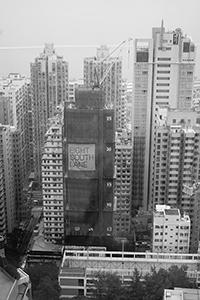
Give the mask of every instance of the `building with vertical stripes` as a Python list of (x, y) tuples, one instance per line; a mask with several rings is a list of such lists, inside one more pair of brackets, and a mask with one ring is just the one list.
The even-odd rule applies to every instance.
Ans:
[(130, 132), (124, 130), (121, 134), (116, 132), (115, 149), (115, 159), (116, 173), (114, 194), (115, 196), (114, 222), (114, 235), (119, 236), (125, 234), (130, 234), (131, 224), (131, 210), (132, 188), (132, 145), (131, 136)]
[(162, 23), (161, 27), (152, 29), (152, 38), (148, 39), (136, 39), (134, 43), (135, 53), (134, 59), (133, 94), (132, 128), (133, 138), (133, 205), (136, 207), (143, 207), (146, 211), (150, 205), (151, 207), (152, 195), (149, 189), (154, 172), (153, 159), (155, 143), (156, 113), (157, 107), (168, 106), (173, 109), (182, 109), (187, 110), (191, 107), (193, 88), (195, 61), (195, 45), (190, 37), (184, 34), (182, 30), (178, 28), (171, 31), (166, 31)]
[(63, 57), (56, 54), (53, 44), (45, 44), (44, 52), (40, 54), (31, 65), (31, 84), (32, 106), (33, 124), (32, 122), (33, 129), (34, 155), (35, 177), (39, 184), (41, 184), (41, 164), (42, 148), (44, 145), (44, 139), (48, 126), (48, 119), (53, 117), (56, 112), (57, 107), (61, 104), (68, 100), (68, 64), (63, 58)]
[[(0, 125), (0, 157), (2, 161), (3, 187), (3, 195), (1, 194), (1, 200), (3, 196), (4, 204), (4, 210), (3, 207), (3, 200), (1, 204), (2, 211), (3, 215), (5, 211), (5, 216), (6, 234), (11, 233), (14, 228), (16, 220), (16, 209), (15, 188), (14, 165), (13, 159), (12, 142), (12, 136), (11, 127), (8, 125)], [(4, 234), (4, 228), (5, 228), (2, 221), (2, 228)]]
[(59, 240), (60, 244), (64, 237), (64, 207), (65, 209), (64, 200), (63, 177), (63, 124), (62, 111), (55, 116), (55, 117), (50, 120), (50, 124), (48, 129), (45, 135), (45, 143), (43, 148), (42, 161), (42, 183), (43, 205), (44, 229), (44, 236), (45, 242), (55, 242)]

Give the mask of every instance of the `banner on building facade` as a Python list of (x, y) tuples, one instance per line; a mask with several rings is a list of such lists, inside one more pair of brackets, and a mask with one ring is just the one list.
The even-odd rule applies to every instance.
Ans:
[(95, 144), (68, 144), (68, 168), (69, 170), (78, 171), (94, 171), (95, 169)]

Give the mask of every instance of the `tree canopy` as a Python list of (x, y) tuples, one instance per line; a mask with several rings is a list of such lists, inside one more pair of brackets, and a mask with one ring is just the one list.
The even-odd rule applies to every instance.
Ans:
[(33, 296), (33, 300), (59, 300), (60, 291), (58, 283), (58, 267), (53, 263), (49, 263), (47, 264), (36, 264), (27, 268), (25, 271), (29, 274), (32, 286)]
[(141, 279), (141, 275), (137, 269), (134, 270), (131, 282), (122, 282), (121, 278), (116, 274), (101, 272), (97, 273), (93, 282), (94, 284), (94, 289), (93, 294), (91, 300), (110, 300), (114, 299), (119, 300), (162, 300), (164, 293), (164, 289), (172, 289), (175, 287), (191, 288), (193, 284), (187, 276), (187, 266), (179, 267), (175, 265), (166, 270), (161, 268), (157, 272), (156, 269), (151, 269), (153, 270)]
[[(142, 278), (140, 272), (135, 268), (131, 281), (127, 281), (119, 276), (115, 273), (103, 272), (99, 272), (94, 275), (92, 293), (91, 298), (79, 295), (72, 299), (77, 300), (88, 300), (86, 299), (95, 300), (163, 300), (164, 289), (172, 289), (175, 287), (192, 288), (193, 284), (187, 276), (187, 267), (185, 266), (179, 267), (175, 265), (166, 270), (161, 268), (160, 270), (152, 269), (150, 270), (152, 271)], [(26, 269), (26, 271), (29, 275), (31, 280), (33, 292), (33, 300), (59, 300), (58, 267), (54, 264), (37, 264)]]

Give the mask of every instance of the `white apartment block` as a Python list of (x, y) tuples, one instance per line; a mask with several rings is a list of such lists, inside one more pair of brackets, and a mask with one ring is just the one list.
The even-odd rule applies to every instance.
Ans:
[(45, 44), (44, 52), (31, 63), (31, 84), (32, 106), (33, 122), (32, 124), (33, 128), (34, 156), (35, 176), (39, 184), (41, 183), (41, 157), (42, 155), (41, 150), (44, 145), (44, 139), (48, 126), (48, 119), (53, 117), (56, 114), (57, 108), (60, 105), (64, 103), (62, 102), (68, 101), (68, 63), (64, 60), (62, 56), (58, 56), (55, 52), (53, 44)]
[(122, 99), (122, 57), (111, 57), (109, 53), (109, 49), (105, 45), (101, 45), (100, 48), (97, 48), (97, 53), (96, 57), (90, 57), (84, 59), (84, 83), (85, 87), (91, 87), (100, 82), (103, 90), (105, 94), (106, 104), (107, 107), (115, 108), (116, 122), (116, 129), (123, 128), (123, 112), (124, 112), (122, 103), (125, 99)]
[(175, 208), (170, 208), (170, 206), (164, 205), (157, 205), (153, 217), (153, 236), (152, 240), (153, 248), (153, 252), (170, 253), (170, 252), (177, 253), (189, 253), (190, 231), (190, 219), (188, 215), (182, 214), (179, 209)]
[(13, 161), (12, 140), (12, 136), (11, 129), (9, 125), (0, 125), (0, 157), (2, 160), (3, 176), (4, 198), (4, 205), (6, 220), (6, 233), (11, 233), (14, 228), (16, 219), (15, 190), (14, 166)]
[(194, 253), (198, 248), (199, 232), (200, 208), (198, 199), (200, 193), (199, 189), (190, 195), (184, 192), (184, 186), (192, 187), (194, 183), (200, 181), (200, 164), (199, 160), (200, 156), (200, 126), (196, 122), (198, 114), (194, 111), (169, 110), (164, 108), (157, 111), (157, 125), (155, 133), (155, 145), (153, 155), (152, 174), (152, 178), (150, 190), (151, 197), (152, 209), (158, 204), (167, 204), (173, 207), (177, 207), (181, 209), (190, 216), (191, 222), (191, 230), (190, 243), (191, 251)]
[(150, 202), (148, 190), (149, 186), (148, 182), (151, 182), (151, 174), (152, 166), (151, 164), (152, 152), (154, 148), (154, 138), (156, 122), (156, 109), (160, 106), (168, 106), (174, 109), (190, 109), (192, 100), (195, 60), (195, 46), (190, 37), (187, 36), (179, 29), (171, 31), (166, 31), (163, 25), (159, 28), (153, 28), (152, 39), (135, 39), (134, 71), (133, 90), (134, 88), (133, 101), (132, 125), (134, 152), (133, 153), (133, 185), (133, 200), (136, 206), (143, 206), (146, 210)]
[(114, 195), (115, 197), (115, 202), (114, 225), (114, 235), (119, 236), (123, 233), (130, 234), (131, 224), (131, 210), (132, 188), (132, 144), (130, 135), (126, 131), (122, 131), (122, 133), (116, 133), (115, 150), (115, 156), (116, 174)]
[(62, 121), (59, 115), (51, 119), (51, 124), (45, 136), (45, 143), (43, 148), (42, 163), (42, 181), (43, 203), (44, 230), (45, 242), (54, 242), (63, 239), (64, 235), (64, 205), (63, 182), (63, 162), (62, 139), (63, 141), (62, 132)]

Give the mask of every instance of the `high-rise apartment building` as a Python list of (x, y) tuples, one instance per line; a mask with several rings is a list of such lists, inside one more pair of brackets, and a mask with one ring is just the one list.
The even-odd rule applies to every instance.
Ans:
[(14, 187), (15, 198), (16, 220), (18, 222), (25, 220), (27, 220), (30, 215), (31, 208), (31, 204), (28, 198), (24, 197), (24, 193), (23, 189), (24, 185), (23, 170), (22, 171), (23, 163), (23, 155), (21, 140), (21, 135), (19, 130), (17, 130), (13, 125), (11, 128), (10, 126), (11, 133), (12, 151), (13, 165)]
[(64, 118), (64, 142), (63, 146), (64, 158), (64, 185), (66, 201), (66, 235), (81, 236), (108, 236), (113, 235), (113, 211), (114, 189), (114, 166), (115, 144), (114, 117), (114, 110), (106, 107), (103, 92), (99, 89), (91, 89), (84, 88), (76, 90), (75, 100), (74, 104), (66, 104)]
[(50, 120), (51, 124), (45, 135), (45, 142), (43, 150), (42, 161), (42, 180), (43, 202), (44, 231), (44, 238), (46, 242), (52, 242), (61, 241), (64, 237), (64, 201), (63, 178), (63, 135), (62, 130), (63, 126), (62, 113), (60, 113)]
[[(197, 122), (198, 114), (193, 110), (182, 111), (180, 110), (170, 110), (167, 108), (159, 108), (157, 111), (157, 124), (155, 132), (155, 151), (152, 159), (153, 165), (151, 172), (152, 172), (152, 179), (150, 183), (150, 190), (152, 209), (158, 204), (167, 204), (172, 207), (176, 207), (182, 210), (190, 216), (191, 222), (190, 246), (192, 251), (196, 251), (198, 247), (199, 233), (200, 208), (198, 199), (200, 191), (196, 190), (193, 194), (193, 184), (200, 181), (200, 165), (199, 161), (200, 155), (200, 128)], [(184, 193), (184, 186), (191, 190), (191, 193)]]
[(3, 165), (3, 161), (1, 157), (0, 160), (0, 241), (1, 239), (1, 235), (4, 239), (6, 235), (6, 220), (5, 209), (4, 192), (4, 182)]
[(46, 44), (43, 53), (39, 57), (35, 58), (35, 60), (31, 65), (31, 87), (32, 103), (33, 125), (34, 156), (35, 176), (36, 180), (41, 184), (41, 163), (42, 149), (44, 145), (44, 139), (48, 126), (48, 119), (53, 117), (56, 112), (57, 107), (64, 102), (68, 100), (68, 64), (63, 58), (63, 57), (56, 54), (53, 44)]
[(12, 136), (11, 129), (9, 125), (0, 125), (0, 157), (2, 161), (3, 177), (3, 192), (4, 206), (6, 221), (6, 233), (11, 233), (14, 228), (16, 219), (16, 206), (15, 195), (14, 166), (13, 162), (12, 141)]
[(97, 53), (96, 57), (90, 57), (84, 59), (84, 86), (90, 88), (96, 84), (100, 83), (105, 96), (106, 101), (106, 105), (111, 108), (114, 108), (115, 112), (115, 129), (122, 128), (124, 124), (123, 121), (123, 116), (124, 112), (122, 102), (123, 102), (122, 95), (122, 57), (111, 57), (109, 53), (109, 49), (105, 45), (101, 45), (100, 48), (97, 48)]
[(126, 83), (126, 126), (131, 132), (132, 120), (132, 114), (133, 98), (133, 83), (128, 81)]
[(128, 93), (128, 84), (126, 79), (123, 79), (122, 82), (122, 86), (121, 103), (119, 109), (119, 122), (121, 125), (121, 129), (126, 129), (127, 127), (127, 109)]
[(131, 225), (131, 210), (132, 188), (132, 147), (131, 134), (124, 130), (121, 134), (116, 132), (115, 151), (115, 160), (116, 172), (115, 187), (114, 191), (115, 199), (114, 224), (114, 235), (119, 236), (125, 233), (130, 233)]
[(163, 25), (159, 28), (153, 28), (152, 39), (135, 39), (135, 46), (134, 69), (134, 86), (132, 122), (133, 142), (133, 205), (142, 207), (147, 210), (149, 203), (149, 184), (152, 173), (152, 159), (154, 148), (154, 138), (156, 123), (156, 109), (160, 106), (167, 105), (171, 108), (176, 109), (190, 109), (191, 105), (194, 78), (195, 56), (195, 45), (190, 38), (183, 33), (181, 29), (177, 29), (173, 31), (165, 31)]
[(12, 126), (12, 147), (14, 163), (14, 170), (16, 206), (16, 219), (19, 221), (26, 219), (30, 211), (26, 199), (23, 195), (23, 186), (33, 168), (33, 149), (32, 128), (30, 120), (32, 120), (32, 112), (30, 108), (31, 99), (30, 92), (30, 80), (23, 76), (18, 73), (11, 73), (5, 78), (0, 78), (0, 94), (2, 95), (0, 98), (0, 123), (6, 125)]
[(30, 100), (30, 80), (23, 76), (18, 73), (10, 73), (7, 78), (0, 78), (0, 95), (2, 95), (0, 102), (0, 106), (3, 110), (0, 114), (0, 123), (7, 125), (14, 126), (19, 132), (20, 143), (22, 159), (21, 164), (21, 172), (23, 182), (27, 177), (31, 170), (31, 163), (30, 144), (32, 141), (32, 132), (30, 132), (28, 121), (28, 103)]
[(153, 219), (153, 229), (152, 248), (153, 252), (171, 253), (169, 252), (178, 253), (189, 253), (190, 229), (190, 220), (189, 216), (183, 213), (181, 214), (180, 210), (176, 208), (170, 208), (170, 206), (164, 205), (156, 205), (156, 208), (154, 212)]
[[(12, 115), (11, 100), (8, 98), (10, 97), (0, 96), (0, 124), (8, 125), (13, 123)], [(0, 93), (1, 95), (1, 91)]]

